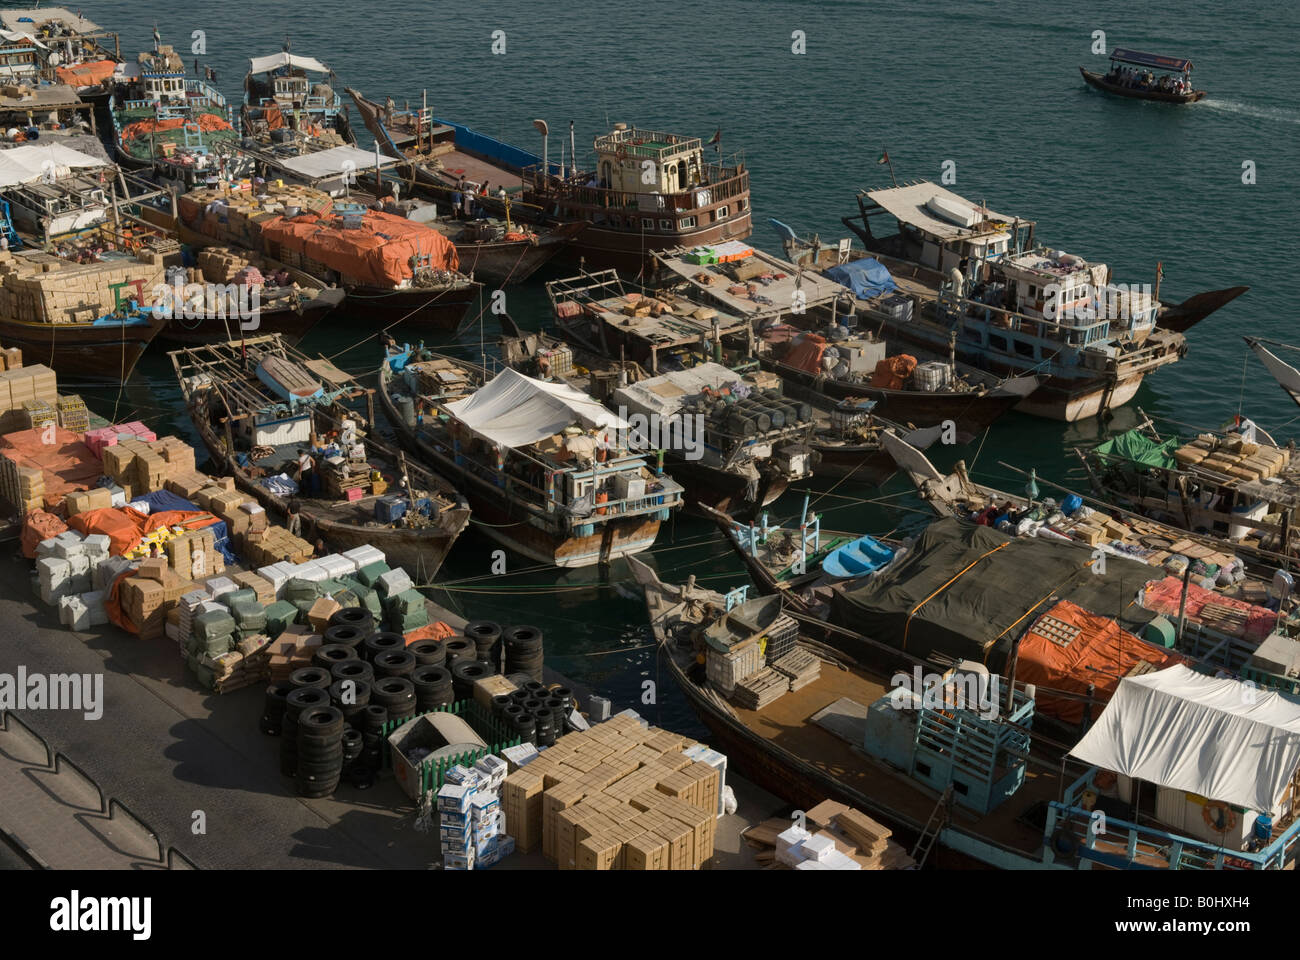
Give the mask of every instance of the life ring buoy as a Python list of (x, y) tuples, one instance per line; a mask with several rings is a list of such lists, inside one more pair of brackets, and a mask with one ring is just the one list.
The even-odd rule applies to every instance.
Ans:
[[(1238, 823), (1238, 816), (1235, 810), (1228, 804), (1217, 801), (1210, 801), (1203, 806), (1202, 811), (1203, 820), (1208, 827), (1216, 832), (1223, 833), (1230, 833), (1234, 831)], [(1222, 827), (1212, 811), (1222, 811)]]

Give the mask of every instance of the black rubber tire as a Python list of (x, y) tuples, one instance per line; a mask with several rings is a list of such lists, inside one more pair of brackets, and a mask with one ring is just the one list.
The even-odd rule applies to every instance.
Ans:
[(450, 639), (444, 642), (444, 648), (446, 652), (446, 661), (449, 666), (457, 660), (462, 659), (477, 659), (477, 648), (472, 639), (462, 637)]
[(377, 679), (372, 685), (371, 694), (371, 702), (388, 708), (390, 720), (396, 718), (395, 708), (401, 709), (409, 702), (413, 704), (415, 693), (414, 685), (407, 677), (386, 677)]
[(368, 732), (376, 734), (388, 720), (388, 711), (387, 706), (373, 702), (373, 688), (372, 690), (372, 702), (362, 709), (357, 718), (363, 734)]
[(494, 715), (500, 716), (504, 715), (505, 708), (515, 702), (506, 694), (492, 696), (492, 711)]
[(304, 736), (321, 739), (338, 739), (343, 735), (344, 719), (342, 712), (335, 706), (329, 705), (303, 711), (297, 718), (300, 741)]
[(414, 656), (419, 666), (442, 666), (446, 664), (447, 653), (444, 641), (426, 639), (417, 641), (407, 646), (406, 650)]
[(328, 626), (322, 633), (324, 643), (340, 643), (357, 649), (371, 632), (372, 628), (365, 627), (349, 624), (339, 624)]
[(302, 687), (292, 690), (285, 699), (285, 719), (295, 721), (303, 709), (311, 707), (328, 706), (330, 701), (328, 690), (320, 687), (313, 686), (309, 687)]
[(292, 672), (290, 676), (290, 685), (295, 688), (307, 687), (322, 688), (328, 688), (332, 678), (328, 670), (313, 666), (300, 668)]
[(363, 660), (355, 659), (334, 664), (330, 669), (332, 680), (352, 679), (357, 680), (372, 681), (374, 677), (373, 665)]
[(508, 695), (513, 702), (521, 704), (533, 698), (530, 692), (522, 688), (517, 688)]
[(506, 679), (512, 683), (521, 690), (526, 683), (533, 679), (531, 675), (527, 673), (510, 673), (506, 675)]
[(340, 663), (359, 659), (356, 649), (346, 644), (338, 643), (325, 643), (315, 649), (312, 658), (312, 665), (327, 671), (332, 671), (333, 666)]
[(363, 631), (363, 635), (370, 633), (374, 630), (373, 614), (367, 609), (363, 607), (351, 607), (341, 609), (332, 614), (328, 622), (330, 627), (342, 625), (359, 628)]
[(408, 677), (418, 664), (414, 655), (405, 649), (375, 652), (372, 663), (377, 679), (387, 677)]
[(571, 708), (573, 701), (573, 693), (570, 688), (562, 686), (558, 686), (550, 689), (550, 696), (555, 697), (562, 698), (568, 701)]
[[(346, 679), (344, 680), (336, 680), (328, 689), (332, 704), (343, 712), (345, 719), (349, 717), (348, 710), (354, 708), (353, 712), (370, 704), (371, 686), (370, 681)], [(351, 683), (354, 702), (350, 704), (342, 704), (343, 685), (347, 683)]]
[(453, 693), (457, 701), (473, 699), (474, 685), (476, 681), (492, 675), (491, 666), (476, 659), (459, 659), (452, 663), (451, 668), (453, 683)]
[(543, 644), (543, 633), (540, 628), (530, 625), (513, 625), (504, 629), (502, 633), (502, 639), (508, 655), (511, 650), (518, 652), (533, 651), (541, 648)]
[(506, 720), (512, 724), (519, 719), (528, 716), (528, 712), (521, 704), (512, 702), (504, 709), (503, 714)]
[(540, 699), (549, 692), (546, 687), (541, 681), (531, 680), (524, 684), (524, 689), (528, 691)]
[(446, 667), (438, 665), (423, 665), (417, 667), (408, 677), (417, 691), (426, 690), (450, 686), (452, 682), (452, 674)]
[(320, 763), (309, 763), (302, 760), (299, 764), (298, 769), (295, 775), (298, 780), (320, 781), (327, 780), (333, 777), (338, 777), (343, 767), (343, 763), (341, 759)]
[(488, 620), (478, 620), (467, 623), (463, 632), (465, 637), (474, 641), (476, 648), (476, 658), (492, 665), (494, 672), (499, 671), (503, 646), (502, 637), (502, 628), (497, 622)]
[(372, 633), (363, 640), (364, 658), (372, 663), (377, 653), (395, 650), (403, 650), (405, 646), (405, 638), (402, 634), (389, 631), (378, 631)]

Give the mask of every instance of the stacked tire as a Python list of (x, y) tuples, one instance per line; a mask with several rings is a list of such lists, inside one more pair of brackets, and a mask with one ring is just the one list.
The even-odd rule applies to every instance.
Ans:
[(272, 736), (280, 736), (285, 708), (285, 700), (292, 688), (286, 685), (273, 685), (268, 685), (265, 696), (263, 713), (260, 724), (262, 732)]
[(328, 704), (320, 707), (309, 707), (301, 711), (297, 718), (297, 761), (295, 773), (299, 795), (310, 798), (321, 798), (331, 795), (336, 789), (341, 777), (344, 761), (343, 737), (345, 725), (343, 713), (336, 707)]
[(541, 629), (527, 624), (507, 627), (503, 632), (502, 638), (505, 655), (505, 674), (525, 673), (534, 681), (540, 683), (542, 679), (543, 649), (543, 635)]
[(490, 676), (494, 673), (490, 665), (477, 659), (462, 658), (455, 661), (451, 666), (454, 700), (459, 701), (473, 699), (475, 682)]
[(411, 674), (409, 678), (415, 690), (417, 713), (430, 712), (441, 706), (450, 706), (454, 701), (454, 685), (452, 673), (441, 665), (423, 665), (417, 667)]
[(298, 718), (305, 709), (316, 709), (330, 706), (329, 694), (324, 688), (303, 686), (292, 690), (286, 695), (281, 727), (281, 771), (284, 776), (296, 776), (298, 761)]
[(494, 674), (501, 670), (501, 655), (503, 644), (502, 638), (503, 632), (502, 628), (498, 623), (488, 620), (478, 620), (467, 623), (464, 629), (464, 637), (474, 641), (477, 659), (490, 665)]
[(371, 686), (370, 703), (384, 707), (389, 721), (410, 719), (416, 712), (416, 698), (414, 685), (407, 677), (384, 677), (375, 679)]
[(358, 763), (371, 771), (377, 771), (382, 764), (383, 756), (383, 745), (382, 730), (389, 718), (387, 708), (372, 702), (359, 713), (357, 727), (362, 732), (363, 744), (362, 752)]

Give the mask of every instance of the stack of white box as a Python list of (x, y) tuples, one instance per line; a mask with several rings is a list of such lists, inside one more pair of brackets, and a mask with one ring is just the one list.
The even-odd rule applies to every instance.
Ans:
[(358, 568), (353, 560), (340, 554), (331, 554), (317, 559), (314, 562), (326, 571), (327, 577), (333, 579), (354, 574)]
[(381, 574), (376, 583), (376, 588), (383, 597), (392, 597), (411, 589), (413, 585), (406, 571), (400, 567)]
[(440, 818), (440, 841), (445, 869), (467, 870), (489, 868), (515, 850), (515, 839), (505, 833), (504, 812), (500, 805), (499, 791), (509, 771), (509, 765), (499, 757), (489, 756), (479, 760), (473, 769), (458, 764), (447, 771), (446, 782), (438, 795)]
[(238, 589), (237, 584), (229, 578), (224, 576), (216, 576), (204, 582), (203, 586), (207, 594), (212, 600), (216, 600), (227, 593), (233, 592)]
[(285, 585), (292, 578), (295, 565), (283, 560), (279, 562), (260, 568), (255, 572), (272, 585), (276, 599), (282, 599)]
[(84, 555), (83, 537), (79, 532), (68, 530), (54, 537), (55, 543), (53, 549), (54, 556), (66, 559), (75, 555)]
[(87, 535), (82, 542), (83, 547), (93, 566), (98, 562), (108, 558), (110, 554), (111, 539), (107, 535), (101, 534)]
[(194, 619), (200, 611), (208, 596), (204, 590), (194, 590), (181, 596), (178, 602), (179, 615), (175, 639), (183, 650), (187, 647), (192, 631)]
[(61, 598), (58, 603), (60, 623), (75, 631), (84, 631), (90, 628), (90, 611), (79, 595), (69, 595)]
[(92, 564), (92, 585), (95, 590), (105, 591), (111, 588), (112, 583), (122, 574), (134, 566), (134, 562), (122, 556), (110, 556)]
[(315, 559), (304, 563), (291, 566), (290, 579), (300, 579), (312, 582), (318, 582), (328, 579), (328, 573)]
[(472, 870), (476, 861), (470, 819), (470, 811), (476, 784), (472, 782), (453, 783), (449, 781), (440, 788), (437, 795), (437, 806), (439, 813), (439, 836), (444, 869), (453, 870)]
[(358, 570), (363, 567), (378, 562), (385, 562), (386, 558), (382, 551), (371, 545), (364, 545), (344, 552), (342, 555), (355, 563)]
[[(813, 834), (796, 824), (777, 836), (776, 861), (795, 869), (861, 870), (861, 865), (852, 858), (838, 850), (833, 839), (828, 836)], [(803, 866), (807, 863), (816, 863), (815, 867)]]

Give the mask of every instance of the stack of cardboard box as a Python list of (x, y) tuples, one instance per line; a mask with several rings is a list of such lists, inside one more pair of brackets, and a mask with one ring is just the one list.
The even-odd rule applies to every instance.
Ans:
[(97, 487), (84, 491), (73, 492), (66, 495), (64, 502), (68, 517), (88, 511), (112, 507), (112, 495), (109, 489), (102, 487)]
[(26, 367), (19, 366), (0, 372), (0, 434), (28, 428), (28, 416), (24, 408), (25, 403), (38, 401), (52, 405), (58, 402), (57, 383), (54, 371), (41, 363)]
[(159, 639), (165, 636), (167, 614), (183, 594), (194, 589), (194, 584), (171, 569), (164, 558), (152, 558), (141, 562), (134, 575), (123, 580), (119, 589), (119, 597), (127, 618), (137, 626), (141, 639)]
[(243, 547), (243, 557), (247, 564), (256, 568), (265, 567), (283, 561), (298, 564), (307, 562), (315, 550), (307, 541), (292, 535), (283, 527), (270, 526), (261, 537), (254, 541), (247, 539)]
[(316, 648), (322, 645), (323, 639), (319, 634), (313, 633), (309, 626), (301, 624), (291, 624), (274, 640), (268, 645), (268, 667), (271, 684), (288, 685), (290, 675), (296, 670), (310, 665)]
[(694, 741), (645, 725), (631, 715), (620, 715), (587, 731), (570, 733), (507, 778), (502, 793), (508, 831), (523, 851), (533, 850), (540, 842), (543, 854), (563, 869), (698, 869), (712, 858), (721, 778), (717, 768), (684, 755), (683, 750), (696, 745)]

